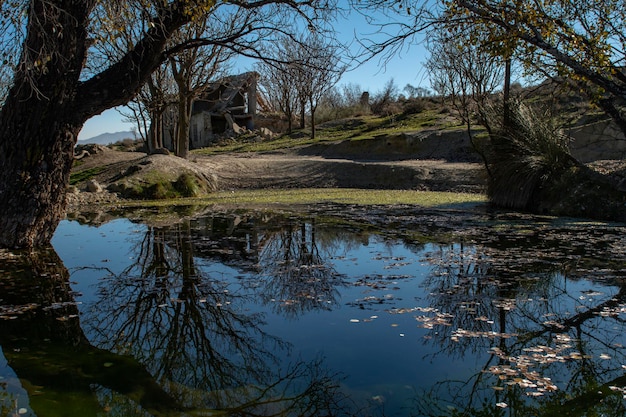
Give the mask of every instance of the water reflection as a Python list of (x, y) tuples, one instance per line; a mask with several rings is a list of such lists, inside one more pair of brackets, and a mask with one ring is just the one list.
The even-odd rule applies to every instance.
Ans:
[[(240, 415), (293, 415), (306, 416), (331, 415), (341, 408), (342, 397), (337, 391), (338, 377), (323, 369), (321, 358), (306, 363), (295, 358), (284, 360), (292, 355), (288, 343), (263, 331), (263, 314), (248, 311), (246, 304), (252, 302), (244, 290), (233, 291), (226, 282), (216, 279), (204, 269), (197, 266), (195, 244), (199, 236), (192, 236), (191, 222), (187, 220), (170, 229), (148, 227), (142, 240), (135, 246), (132, 258), (137, 260), (118, 275), (110, 275), (98, 284), (99, 298), (85, 314), (85, 324), (97, 345), (109, 350), (141, 358), (157, 381), (186, 409), (217, 409)], [(214, 248), (212, 252), (223, 256), (224, 251)], [(200, 239), (206, 244), (206, 233), (201, 233), (205, 239)]]
[[(277, 361), (277, 356), (290, 354), (286, 342), (261, 332), (259, 315), (238, 312), (238, 296), (225, 291), (195, 268), (188, 223), (183, 223), (174, 235), (176, 246), (164, 245), (162, 234), (151, 228), (138, 248), (142, 256), (120, 276), (110, 277), (99, 287), (100, 299), (83, 317), (87, 331), (95, 335), (89, 343), (81, 328), (77, 307), (69, 283), (69, 273), (53, 249), (34, 253), (8, 254), (0, 283), (3, 308), (0, 323), (0, 342), (8, 362), (27, 388), (32, 409), (43, 414), (52, 407), (63, 411), (63, 415), (96, 415), (100, 409), (110, 415), (172, 415), (177, 413), (219, 410), (235, 415), (331, 415), (341, 408), (337, 377), (324, 369), (321, 360), (305, 362), (294, 359), (285, 367)], [(13, 411), (14, 398), (3, 399), (2, 407)], [(134, 268), (139, 267), (140, 275), (133, 275)]]
[(44, 415), (53, 410), (62, 410), (65, 415), (94, 415), (104, 407), (91, 394), (93, 386), (109, 389), (133, 400), (142, 408), (156, 415), (165, 409), (175, 409), (176, 402), (135, 359), (98, 348), (89, 343), (80, 325), (75, 296), (70, 287), (69, 273), (54, 250), (50, 249), (33, 252), (2, 252), (2, 272), (0, 276), (0, 344), (8, 364), (17, 375), (30, 398), (12, 398), (4, 399), (2, 407), (20, 415), (31, 412)]
[(258, 292), (264, 302), (272, 305), (274, 311), (292, 318), (309, 311), (322, 310), (330, 310), (338, 304), (339, 289), (347, 284), (333, 268), (330, 260), (339, 248), (336, 235), (324, 229), (318, 230), (314, 219), (310, 223), (304, 221), (296, 222), (292, 220), (280, 229), (265, 232), (259, 246), (261, 250), (260, 256), (262, 260), (260, 274), (264, 278)]
[(211, 214), (166, 226), (122, 224), (127, 232), (81, 229), (76, 238), (80, 243), (98, 239), (123, 250), (123, 259), (99, 263), (71, 255), (79, 245), (64, 248), (60, 240), (54, 241), (76, 281), (52, 250), (35, 253), (4, 254), (0, 281), (0, 344), (9, 366), (20, 379), (22, 390), (0, 385), (1, 415), (25, 408), (43, 416), (52, 408), (79, 415), (212, 415), (263, 416), (373, 415), (378, 416), (625, 415), (626, 317), (626, 227), (605, 225), (554, 224), (544, 220), (521, 221), (504, 216), (484, 218), (461, 230), (458, 224), (428, 242), (424, 228), (433, 226), (429, 219), (406, 216), (395, 230), (389, 230), (385, 218), (343, 223), (335, 219), (237, 212)]
[[(494, 238), (486, 239), (484, 244), (467, 246), (460, 244), (441, 246), (425, 256), (434, 267), (424, 283), (429, 292), (429, 309), (417, 319), (430, 331), (426, 339), (441, 348), (436, 354), (466, 358), (480, 352), (491, 352), (472, 376), (463, 380), (442, 380), (417, 397), (414, 406), (420, 416), (460, 415), (467, 416), (508, 414), (507, 409), (516, 415), (590, 415), (625, 416), (626, 351), (624, 347), (626, 300), (626, 276), (622, 237), (616, 229), (607, 234), (592, 233), (576, 237), (575, 230), (548, 230), (543, 236), (511, 233), (506, 240), (524, 240), (523, 245), (494, 245)], [(502, 252), (503, 247), (513, 248)]]

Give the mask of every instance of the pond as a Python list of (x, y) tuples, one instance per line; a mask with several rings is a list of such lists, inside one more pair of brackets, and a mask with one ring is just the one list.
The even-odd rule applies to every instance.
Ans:
[(112, 215), (104, 221), (64, 220), (52, 240), (54, 249), (30, 253), (4, 253), (0, 270), (0, 416), (543, 416), (626, 416), (626, 226), (492, 212), (479, 207), (471, 210), (333, 206), (311, 207), (308, 212), (204, 208), (200, 213), (161, 217), (148, 211)]

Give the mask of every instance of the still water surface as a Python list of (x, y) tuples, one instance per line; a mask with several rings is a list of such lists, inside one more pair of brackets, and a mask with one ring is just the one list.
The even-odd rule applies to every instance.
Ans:
[(256, 212), (221, 212), (166, 225), (151, 225), (120, 218), (95, 226), (68, 220), (61, 223), (53, 240), (54, 250), (38, 255), (5, 256), (0, 277), (0, 415), (55, 416), (211, 416), (323, 416), (327, 415), (390, 416), (501, 416), (626, 415), (626, 281), (625, 226), (491, 214), (460, 230), (449, 225), (445, 215), (405, 218), (378, 216), (377, 220), (321, 215), (298, 216)]

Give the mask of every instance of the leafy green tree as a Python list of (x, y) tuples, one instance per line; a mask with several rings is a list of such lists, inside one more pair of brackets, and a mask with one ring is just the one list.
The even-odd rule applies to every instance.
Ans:
[[(315, 13), (325, 8), (333, 8), (327, 1), (318, 4), (316, 0), (269, 0), (247, 1), (193, 0), (117, 0), (109, 2), (90, 0), (15, 0), (0, 2), (0, 31), (3, 36), (0, 53), (6, 63), (1, 70), (11, 76), (12, 82), (0, 111), (0, 210), (3, 214), (0, 220), (0, 247), (30, 247), (47, 245), (65, 212), (66, 202), (65, 196), (73, 160), (73, 150), (79, 132), (85, 121), (109, 108), (125, 104), (135, 95), (156, 68), (180, 51), (200, 45), (222, 45), (249, 56), (259, 56), (258, 51), (249, 46), (295, 28), (294, 20), (304, 19), (306, 25), (316, 26)], [(246, 11), (263, 25), (237, 27), (235, 31), (208, 38), (184, 39), (172, 44), (175, 35), (180, 29), (203, 19), (218, 20), (221, 12), (226, 15)], [(128, 42), (117, 59), (95, 61), (94, 46), (103, 40), (100, 36), (121, 36), (131, 30), (138, 32), (137, 40)], [(102, 31), (104, 23), (95, 18), (102, 6), (116, 7), (120, 14), (135, 16), (136, 25), (109, 26), (106, 32)]]

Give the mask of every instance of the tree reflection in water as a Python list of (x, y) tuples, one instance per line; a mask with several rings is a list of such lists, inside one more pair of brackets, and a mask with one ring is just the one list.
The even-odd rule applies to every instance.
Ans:
[(295, 415), (302, 416), (335, 415), (347, 403), (338, 390), (337, 376), (324, 370), (321, 360), (306, 363), (296, 360), (284, 361), (290, 354), (290, 345), (262, 331), (263, 318), (261, 314), (249, 312), (245, 306), (252, 295), (230, 289), (228, 282), (213, 279), (203, 268), (197, 267), (191, 226), (189, 219), (170, 229), (149, 227), (143, 239), (135, 249), (135, 262), (122, 273), (101, 281), (98, 301), (87, 314), (85, 324), (95, 336), (93, 343), (111, 351), (134, 356), (146, 365), (160, 385), (187, 408), (212, 408), (242, 415)]
[[(151, 413), (158, 414), (165, 410), (180, 410), (175, 399), (159, 385), (139, 362), (132, 358), (97, 348), (89, 343), (80, 326), (77, 306), (69, 282), (69, 273), (54, 250), (50, 248), (33, 252), (11, 252), (5, 251), (1, 253), (2, 270), (0, 274), (0, 344), (9, 365), (20, 379), (30, 398), (30, 406), (38, 415), (95, 415), (104, 408), (92, 394), (93, 388), (98, 387), (113, 391), (127, 398), (143, 409)], [(7, 398), (0, 407), (14, 409), (13, 400), (26, 410), (25, 398)]]
[[(329, 263), (332, 254), (337, 254), (338, 241), (337, 230), (318, 229), (314, 219), (309, 221), (291, 219), (281, 229), (271, 232), (266, 230), (260, 245), (261, 272), (262, 282), (259, 292), (265, 302), (272, 305), (275, 311), (288, 317), (295, 317), (308, 311), (329, 310), (337, 305), (338, 289), (347, 285), (343, 278), (337, 274)], [(322, 240), (321, 250), (319, 240)]]
[[(417, 319), (430, 330), (426, 340), (440, 347), (439, 355), (462, 358), (482, 352), (490, 352), (486, 362), (470, 379), (459, 381), (439, 381), (416, 399), (414, 406), (418, 416), (454, 416), (503, 415), (572, 416), (587, 415), (626, 416), (626, 407), (623, 397), (626, 380), (626, 352), (623, 345), (626, 324), (620, 314), (626, 312), (626, 267), (623, 237), (610, 232), (585, 242), (572, 231), (552, 230), (543, 235), (528, 236), (509, 230), (508, 239), (517, 243), (507, 245), (500, 235), (497, 245), (487, 239), (485, 243), (471, 245), (455, 244), (438, 246), (425, 257), (434, 266), (424, 284), (429, 293), (428, 306)], [(581, 291), (577, 285), (582, 278), (605, 285), (605, 292)], [(599, 259), (606, 259), (599, 269), (597, 264)]]

